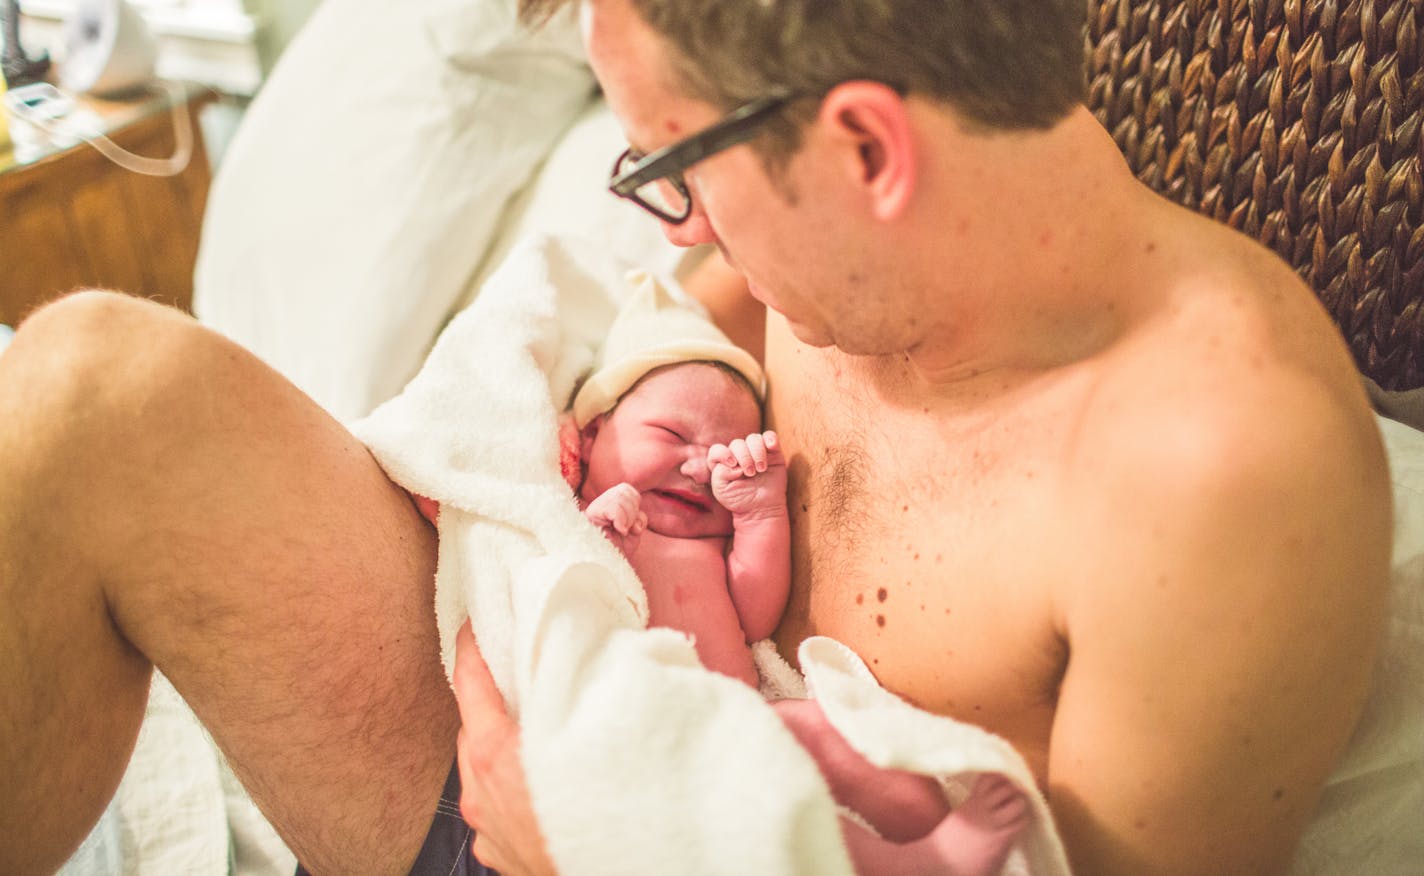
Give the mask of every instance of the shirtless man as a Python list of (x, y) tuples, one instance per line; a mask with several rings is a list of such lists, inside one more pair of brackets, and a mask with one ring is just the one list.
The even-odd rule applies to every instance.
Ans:
[[(1313, 295), (1279, 259), (1238, 234), (1160, 199), (1135, 180), (1109, 137), (1078, 102), (1080, 87), (1079, 2), (953, 4), (723, 0), (713, 17), (671, 0), (589, 0), (582, 13), (591, 63), (635, 151), (618, 166), (625, 182), (654, 186), (660, 173), (681, 178), (636, 192), (678, 244), (716, 243), (771, 313), (765, 324), (765, 363), (774, 387), (769, 417), (790, 459), (794, 585), (777, 640), (788, 658), (808, 634), (832, 635), (859, 653), (884, 685), (923, 708), (980, 724), (1014, 743), (1046, 789), (1076, 872), (1087, 874), (1283, 873), (1360, 711), (1380, 633), (1387, 585), (1390, 511), (1382, 449), (1349, 354)], [(468, 747), (465, 806), (490, 862), (537, 872), (537, 845), (487, 806), (510, 795), (489, 752), (509, 736), (469, 660), (461, 692)], [(767, 112), (757, 98), (797, 95), (770, 111), (757, 138), (686, 163), (656, 155), (732, 116)], [(734, 293), (711, 296), (713, 310), (738, 316), (728, 334), (757, 339), (756, 312)], [(799, 121), (799, 145), (777, 142), (776, 115)]]
[[(1360, 712), (1384, 609), (1391, 514), (1382, 449), (1348, 354), (1310, 291), (1276, 258), (1243, 237), (1159, 200), (1133, 179), (1111, 140), (1080, 105), (1080, 3), (1008, 0), (964, 10), (928, 3), (884, 3), (739, 0), (637, 13), (627, 0), (591, 0), (586, 24), (593, 65), (632, 143), (646, 154), (704, 130), (742, 103), (785, 89), (808, 95), (766, 112), (758, 135), (681, 169), (692, 211), (667, 233), (681, 243), (715, 241), (773, 311), (764, 331), (773, 423), (788, 453), (794, 536), (792, 601), (778, 636), (786, 653), (809, 632), (832, 634), (863, 655), (884, 685), (926, 708), (973, 720), (1015, 743), (1047, 791), (1076, 871), (1087, 874), (1282, 872)], [(347, 431), (256, 359), (178, 314), (141, 301), (97, 294), (70, 298), (28, 319), (0, 360), (0, 873), (47, 873), (76, 847), (113, 792), (137, 731), (151, 666), (159, 665), (190, 702), (287, 843), (315, 873), (401, 873), (418, 860), (456, 747), (457, 710), (440, 669), (431, 604), (435, 548), (432, 530)], [(464, 633), (457, 675), (464, 800), (482, 859), (513, 873), (548, 870), (514, 756), (518, 742)], [(789, 126), (802, 140), (778, 162), (763, 157)], [(646, 23), (691, 29), (680, 50)]]

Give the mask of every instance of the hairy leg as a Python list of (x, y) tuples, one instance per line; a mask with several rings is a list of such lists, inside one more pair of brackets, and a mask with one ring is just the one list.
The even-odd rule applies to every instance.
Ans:
[(88, 292), (63, 300), (25, 322), (0, 365), (0, 695), (0, 873), (49, 872), (75, 848), (114, 791), (136, 735), (152, 665), (161, 667), (208, 727), (253, 797), (303, 862), (316, 873), (398, 873), (415, 858), (452, 758), (459, 718), (439, 664), (433, 610), (434, 533), (354, 438), (299, 391), (249, 354), (173, 311), (133, 299)]

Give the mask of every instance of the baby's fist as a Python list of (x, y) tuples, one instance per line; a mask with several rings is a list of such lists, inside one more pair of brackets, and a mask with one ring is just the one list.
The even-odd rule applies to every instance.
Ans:
[(647, 515), (640, 510), (640, 494), (632, 485), (624, 482), (609, 489), (594, 499), (585, 510), (585, 516), (589, 521), (602, 528), (610, 539), (626, 556), (635, 550), (640, 537), (647, 524)]
[(749, 434), (745, 439), (737, 439), (727, 444), (717, 444), (709, 449), (708, 456), (713, 494), (717, 501), (736, 515), (776, 509), (784, 510), (786, 487), (785, 461), (775, 431)]

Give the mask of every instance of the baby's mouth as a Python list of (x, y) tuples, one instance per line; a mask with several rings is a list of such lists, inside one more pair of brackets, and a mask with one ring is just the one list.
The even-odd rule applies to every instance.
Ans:
[(653, 490), (654, 495), (684, 509), (697, 512), (704, 512), (710, 509), (710, 503), (704, 498), (694, 493), (677, 490)]

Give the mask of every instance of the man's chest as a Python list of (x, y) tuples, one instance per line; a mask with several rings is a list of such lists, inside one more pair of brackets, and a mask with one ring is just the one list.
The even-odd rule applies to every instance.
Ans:
[(1015, 742), (1036, 769), (1043, 766), (1055, 697), (1067, 656), (1052, 619), (1056, 565), (1074, 555), (1052, 509), (1062, 507), (1056, 484), (1061, 442), (995, 424), (978, 430), (946, 429), (931, 411), (886, 407), (859, 393), (816, 390), (820, 380), (777, 382), (771, 415), (789, 453), (789, 501), (793, 532), (793, 593), (777, 637), (788, 657), (807, 635), (829, 635), (857, 651), (884, 686), (924, 708), (988, 727)]

